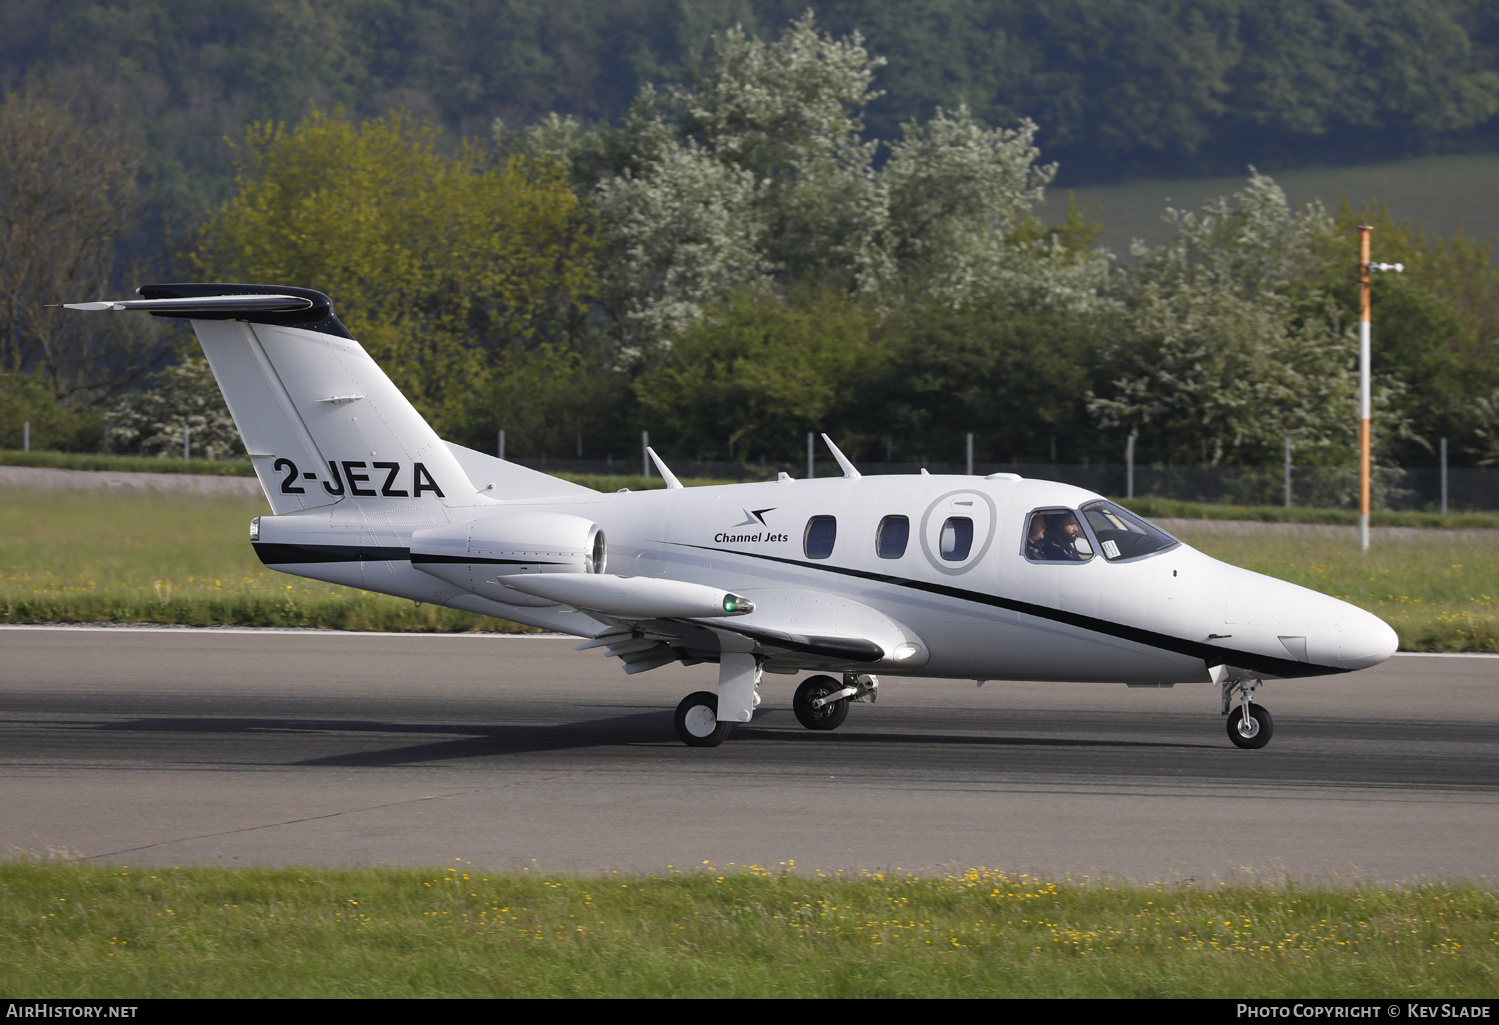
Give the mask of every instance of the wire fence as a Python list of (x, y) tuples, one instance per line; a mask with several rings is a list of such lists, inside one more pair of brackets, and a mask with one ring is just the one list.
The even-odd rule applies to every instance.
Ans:
[[(1286, 475), (1284, 466), (1134, 466), (1132, 491), (1128, 464), (1055, 464), (974, 462), (972, 473), (1014, 472), (1024, 477), (1064, 482), (1113, 497), (1153, 497), (1203, 503), (1268, 506), (1287, 505)], [(1394, 511), (1439, 511), (1443, 505), (1443, 470), (1439, 467), (1380, 468), (1376, 468), (1373, 483), (1373, 508)], [(1358, 508), (1357, 467), (1291, 467), (1289, 505), (1320, 508)], [(1446, 471), (1446, 507), (1451, 511), (1499, 511), (1499, 467), (1449, 467)], [(670, 468), (678, 477), (741, 481), (770, 480), (782, 472), (798, 478), (807, 476), (807, 462), (739, 462), (700, 460), (668, 460)], [(643, 468), (640, 460), (518, 459), (521, 464), (549, 472), (610, 475), (639, 474)], [(964, 474), (970, 471), (966, 463), (859, 462), (858, 467), (863, 474), (918, 474), (923, 467), (933, 474)], [(816, 477), (840, 476), (842, 471), (832, 459), (816, 459), (812, 465)]]

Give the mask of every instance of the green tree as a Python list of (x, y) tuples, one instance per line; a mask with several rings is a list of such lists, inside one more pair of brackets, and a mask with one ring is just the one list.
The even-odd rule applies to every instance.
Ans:
[(30, 443), (33, 450), (93, 451), (98, 447), (102, 433), (101, 419), (98, 408), (63, 405), (59, 403), (53, 390), (35, 376), (0, 369), (0, 449), (21, 450), (25, 438), (26, 424), (30, 424)]
[(545, 165), (514, 160), (497, 165), (469, 146), (450, 157), (439, 150), (436, 130), (397, 113), (359, 124), (315, 111), (293, 129), (263, 123), (249, 130), (235, 195), (209, 225), (193, 260), (208, 278), (293, 283), (325, 290), (351, 331), (441, 433), (489, 446), (494, 424), (504, 424), (505, 409), (476, 409), (476, 397), (495, 394), (495, 381), (555, 351), (577, 351), (591, 367), (599, 361), (587, 328), (588, 304), (594, 289), (594, 222), (565, 181)]
[(1374, 260), (1402, 265), (1403, 273), (1377, 273), (1371, 277), (1373, 372), (1376, 378), (1393, 377), (1406, 386), (1398, 406), (1410, 424), (1411, 434), (1398, 448), (1398, 460), (1407, 466), (1433, 460), (1441, 437), (1450, 439), (1449, 456), (1458, 463), (1488, 453), (1490, 444), (1479, 434), (1486, 410), (1477, 403), (1491, 401), (1499, 384), (1499, 270), (1492, 265), (1493, 248), (1459, 231), (1450, 238), (1434, 237), (1395, 222), (1386, 204), (1367, 203), (1356, 211), (1346, 200), (1336, 214), (1336, 235), (1325, 253), (1326, 267), (1320, 285), (1343, 306), (1349, 319), (1357, 316), (1359, 293), (1356, 270), (1358, 224), (1371, 224)]
[(891, 356), (886, 374), (867, 398), (870, 414), (861, 425), (880, 444), (886, 436), (896, 458), (943, 462), (960, 461), (964, 433), (974, 432), (977, 459), (1049, 462), (1054, 451), (1061, 462), (1082, 461), (1092, 457), (1116, 458), (1116, 448), (1096, 438), (1085, 400), (1090, 387), (1098, 382), (1101, 356), (1117, 333), (1120, 315), (1112, 309), (1084, 311), (994, 300), (953, 308), (934, 303), (912, 305), (891, 317), (886, 329)]
[(139, 215), (131, 162), (115, 137), (87, 128), (60, 106), (32, 97), (9, 93), (0, 98), (0, 370), (33, 376), (67, 406), (87, 405), (109, 399), (143, 377), (168, 352), (147, 318), (84, 316), (58, 308), (58, 304), (98, 298), (121, 287), (121, 280), (139, 272), (121, 259), (116, 247)]
[[(1192, 463), (1206, 454), (1210, 462), (1256, 464), (1274, 460), (1289, 435), (1299, 462), (1325, 465), (1350, 464), (1357, 450), (1357, 342), (1345, 310), (1317, 288), (1336, 229), (1333, 219), (1318, 203), (1294, 211), (1271, 178), (1253, 173), (1243, 191), (1210, 203), (1199, 213), (1168, 211), (1177, 234), (1161, 247), (1137, 250), (1138, 263), (1119, 284), (1127, 307), (1126, 328), (1108, 359), (1121, 369), (1107, 387), (1099, 389), (1089, 403), (1101, 427), (1139, 436), (1142, 458)], [(1375, 433), (1376, 454), (1387, 463), (1410, 432), (1399, 405), (1404, 383), (1384, 377), (1374, 395), (1381, 429)]]
[(741, 289), (680, 333), (668, 357), (638, 378), (635, 386), (643, 423), (674, 453), (700, 458), (726, 458), (731, 448), (736, 458), (794, 459), (802, 450), (802, 439), (807, 431), (826, 431), (841, 443), (858, 441), (848, 429), (857, 422), (855, 411), (869, 396), (885, 365), (886, 354), (878, 336), (878, 318), (865, 304), (831, 288), (804, 288), (788, 300), (759, 290)]

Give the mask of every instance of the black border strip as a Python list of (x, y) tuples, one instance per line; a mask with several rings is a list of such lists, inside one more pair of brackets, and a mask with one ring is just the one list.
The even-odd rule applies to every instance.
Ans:
[(1279, 658), (1206, 644), (1063, 610), (942, 584), (915, 580), (891, 575), (756, 553), (674, 542), (657, 542), (674, 546), (735, 555), (842, 575), (917, 590), (1032, 616), (1192, 657), (1202, 658), (1207, 666), (1226, 665), (1283, 678), (1296, 678), (1348, 673), (1348, 669)]

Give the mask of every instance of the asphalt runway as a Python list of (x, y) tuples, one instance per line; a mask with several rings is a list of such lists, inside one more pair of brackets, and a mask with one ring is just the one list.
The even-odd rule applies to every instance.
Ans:
[(977, 866), (1066, 877), (1111, 875), (1136, 881), (1258, 877), (1385, 880), (1498, 877), (1499, 859), (1499, 658), (1401, 656), (1349, 677), (1268, 683), (1259, 695), (1276, 718), (1275, 740), (1260, 752), (1232, 747), (1210, 685), (1145, 690), (1103, 685), (887, 680), (877, 705), (855, 705), (842, 730), (820, 735), (801, 729), (788, 708), (797, 677), (766, 676), (760, 713), (718, 749), (688, 749), (674, 738), (670, 712), (688, 691), (713, 688), (715, 667), (669, 667), (630, 678), (597, 651), (578, 653), (569, 639), (191, 630), (0, 628), (0, 851), (13, 856), (80, 856), (122, 864), (443, 865), (599, 872), (794, 862), (798, 870), (948, 871)]

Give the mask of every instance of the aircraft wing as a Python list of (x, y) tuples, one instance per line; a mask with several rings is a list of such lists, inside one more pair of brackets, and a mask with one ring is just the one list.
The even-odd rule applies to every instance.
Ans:
[[(750, 652), (773, 671), (779, 662), (806, 668), (810, 660), (824, 669), (916, 668), (927, 660), (927, 648), (911, 629), (877, 610), (837, 594), (804, 590), (749, 588), (736, 591), (650, 578), (614, 578), (640, 587), (634, 601), (616, 591), (611, 600), (603, 598), (604, 587), (597, 587), (598, 595), (573, 594), (567, 603), (609, 623), (611, 627), (578, 646), (580, 650), (601, 647), (624, 662), (626, 673), (638, 673), (677, 661), (689, 664), (715, 660), (724, 652)], [(585, 576), (556, 574), (505, 579), (506, 584), (536, 595), (542, 590), (559, 597), (561, 587), (577, 588)], [(690, 590), (701, 589), (695, 608), (667, 602)], [(646, 600), (653, 585), (661, 585), (658, 600)]]

